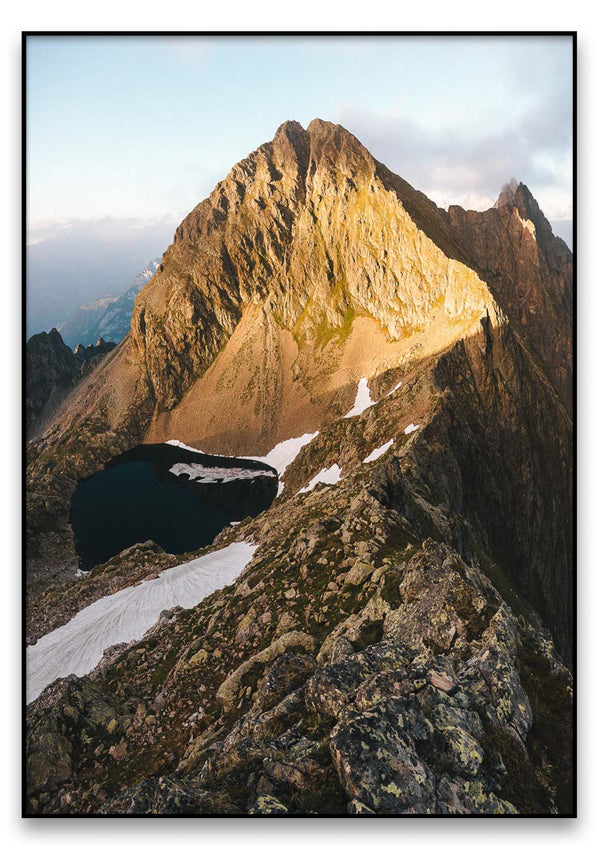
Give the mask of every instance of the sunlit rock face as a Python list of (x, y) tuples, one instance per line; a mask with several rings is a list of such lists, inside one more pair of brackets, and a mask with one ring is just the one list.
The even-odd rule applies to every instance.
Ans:
[[(349, 335), (357, 316), (374, 319), (391, 342), (407, 338), (435, 320), (440, 336), (453, 320), (464, 326), (489, 311), (497, 315), (488, 287), (473, 270), (460, 261), (458, 248), (449, 257), (435, 241), (447, 227), (442, 212), (384, 169), (352, 135), (340, 127), (316, 120), (305, 130), (294, 121), (283, 125), (272, 140), (233, 168), (227, 178), (181, 224), (157, 274), (137, 299), (132, 324), (132, 348), (143, 361), (159, 407), (172, 410), (193, 381), (207, 369), (250, 305), (262, 305), (262, 319), (276, 335), (289, 330), (297, 347), (299, 377), (307, 369), (312, 349), (328, 335)], [(429, 217), (425, 231), (416, 224), (401, 200), (408, 193)]]

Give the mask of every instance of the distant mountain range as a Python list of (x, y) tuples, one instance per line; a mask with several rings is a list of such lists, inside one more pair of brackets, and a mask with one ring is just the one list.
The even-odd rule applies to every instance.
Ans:
[(26, 303), (27, 337), (63, 325), (71, 314), (81, 306), (108, 296), (118, 296), (123, 292), (127, 284), (151, 257), (161, 256), (172, 239), (175, 224), (171, 219), (155, 223), (106, 218), (98, 221), (78, 221), (66, 223), (62, 229), (48, 229), (40, 233), (44, 238), (34, 243), (38, 235), (34, 230), (28, 234), (27, 259), (27, 298)]
[(126, 290), (121, 295), (106, 296), (78, 308), (59, 328), (63, 339), (68, 346), (73, 347), (80, 343), (86, 346), (94, 344), (99, 337), (117, 343), (129, 332), (135, 297), (152, 277), (159, 267), (161, 258), (156, 258), (149, 263), (135, 276)]

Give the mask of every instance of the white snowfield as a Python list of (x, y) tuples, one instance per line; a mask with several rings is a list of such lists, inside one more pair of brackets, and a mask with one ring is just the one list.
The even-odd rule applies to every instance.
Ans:
[(344, 415), (344, 418), (349, 418), (357, 416), (376, 403), (371, 397), (369, 388), (367, 378), (361, 378), (358, 383), (357, 392), (354, 404), (350, 411)]
[(26, 649), (26, 677), (27, 703), (33, 701), (47, 685), (57, 679), (73, 674), (81, 676), (90, 672), (102, 658), (104, 650), (115, 644), (140, 639), (146, 631), (156, 623), (162, 610), (178, 606), (191, 609), (207, 596), (233, 582), (249, 563), (257, 547), (247, 542), (238, 542), (164, 571), (156, 578), (103, 597), (79, 612), (67, 623), (39, 639), (36, 644)]
[[(344, 418), (349, 418), (357, 416), (378, 402), (371, 397), (367, 378), (361, 378), (358, 383), (356, 396), (354, 404), (351, 410), (344, 415)], [(394, 393), (402, 384), (401, 380), (383, 397), (388, 397)]]
[(383, 445), (379, 447), (374, 449), (362, 462), (363, 464), (372, 462), (380, 457), (387, 452), (394, 442), (394, 439), (391, 439)]
[(323, 483), (333, 485), (340, 481), (341, 473), (341, 469), (337, 464), (333, 464), (331, 467), (323, 469), (315, 475), (306, 487), (302, 488), (298, 491), (298, 494), (310, 491), (319, 483)]
[(264, 469), (250, 469), (235, 467), (230, 468), (216, 467), (208, 467), (201, 464), (193, 463), (177, 463), (168, 470), (176, 476), (184, 475), (188, 475), (190, 480), (195, 480), (201, 483), (226, 483), (238, 480), (251, 479), (259, 477), (275, 477), (275, 472)]
[(420, 427), (418, 426), (420, 425), (411, 423), (405, 428), (404, 432), (405, 434), (409, 434), (415, 431)]

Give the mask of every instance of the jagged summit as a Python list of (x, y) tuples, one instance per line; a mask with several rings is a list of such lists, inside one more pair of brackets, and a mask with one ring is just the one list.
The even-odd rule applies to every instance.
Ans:
[(504, 185), (493, 207), (498, 210), (505, 209), (516, 209), (523, 220), (532, 220), (536, 224), (541, 223), (544, 228), (549, 226), (535, 198), (527, 185), (522, 182), (517, 182), (514, 177), (509, 182)]
[(27, 374), (26, 397), (26, 425), (28, 433), (31, 436), (44, 420), (57, 409), (68, 393), (84, 375), (82, 368), (86, 365), (94, 364), (105, 354), (114, 348), (114, 343), (108, 343), (100, 338), (95, 346), (90, 345), (87, 349), (80, 343), (73, 352), (64, 342), (60, 333), (55, 327), (48, 332), (42, 332), (31, 337), (26, 344), (26, 370)]
[(281, 136), (290, 137), (303, 137), (306, 135), (306, 131), (299, 121), (292, 119), (283, 122), (277, 129), (274, 135), (274, 140)]
[(318, 168), (331, 169), (339, 168), (351, 171), (356, 169), (374, 172), (376, 167), (375, 161), (369, 152), (352, 133), (342, 126), (316, 117), (305, 128), (295, 120), (286, 121), (279, 126), (272, 140), (265, 143), (234, 166), (225, 181), (218, 184), (210, 198), (229, 180), (244, 184), (251, 178), (261, 173), (261, 165), (266, 164), (271, 179), (277, 175), (282, 182), (282, 188), (290, 189), (293, 184), (295, 190), (302, 193), (306, 182)]
[(518, 183), (514, 177), (510, 181), (504, 184), (498, 197), (494, 205), (494, 208), (498, 209), (504, 206), (514, 204), (518, 189), (522, 184)]
[[(503, 300), (510, 292), (492, 292), (473, 264), (471, 235), (457, 228), (461, 209), (446, 213), (386, 168), (344, 127), (316, 118), (305, 129), (296, 121), (283, 122), (274, 137), (232, 168), (228, 176), (182, 222), (157, 274), (136, 299), (131, 328), (132, 346), (144, 364), (154, 395), (161, 410), (172, 410), (213, 359), (252, 305), (261, 304), (271, 317), (276, 336), (288, 331), (299, 346), (300, 361), (319, 335), (337, 333), (342, 327), (359, 328), (354, 318), (372, 318), (392, 341), (398, 342), (433, 320), (433, 305), (443, 299), (445, 320), (471, 322), (487, 308), (492, 316), (511, 309)], [(539, 218), (537, 205), (524, 185), (512, 182), (501, 196), (503, 204), (518, 203), (522, 219)], [(304, 409), (304, 404), (296, 397), (293, 408)], [(242, 446), (231, 444), (229, 450), (241, 450)], [(263, 434), (268, 442), (275, 436)]]
[(314, 118), (309, 123), (305, 129), (301, 123), (293, 119), (284, 121), (277, 129), (273, 138), (273, 142), (282, 137), (302, 139), (303, 138), (332, 137), (338, 140), (345, 138), (353, 140), (355, 144), (364, 150), (366, 150), (354, 135), (342, 125), (319, 118)]

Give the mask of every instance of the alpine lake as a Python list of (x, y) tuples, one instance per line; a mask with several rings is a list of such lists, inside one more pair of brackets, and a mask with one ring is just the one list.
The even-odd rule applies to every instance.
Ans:
[(179, 554), (209, 545), (226, 525), (257, 515), (269, 506), (277, 494), (278, 478), (276, 470), (261, 461), (204, 454), (167, 443), (141, 445), (118, 456), (91, 477), (79, 481), (72, 497), (70, 518), (81, 569), (87, 571), (136, 543), (152, 540), (169, 553)]

